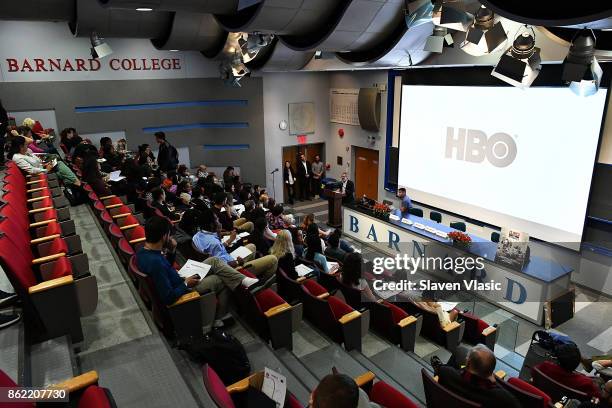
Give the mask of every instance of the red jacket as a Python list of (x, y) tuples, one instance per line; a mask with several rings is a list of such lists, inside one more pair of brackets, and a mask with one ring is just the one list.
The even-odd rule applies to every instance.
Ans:
[(562, 384), (573, 389), (586, 393), (592, 397), (600, 398), (600, 389), (596, 386), (591, 377), (574, 371), (569, 372), (557, 364), (549, 361), (545, 361), (535, 366), (539, 370), (549, 377)]

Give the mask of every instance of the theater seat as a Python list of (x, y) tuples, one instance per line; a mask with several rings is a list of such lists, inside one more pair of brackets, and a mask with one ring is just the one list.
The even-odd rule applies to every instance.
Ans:
[(431, 408), (444, 408), (448, 407), (457, 408), (480, 408), (482, 405), (464, 398), (447, 389), (436, 381), (424, 367), (421, 370), (427, 406)]
[(498, 383), (504, 388), (515, 396), (523, 407), (544, 408), (548, 408), (553, 400), (543, 391), (531, 384), (519, 378), (513, 377), (507, 380), (509, 381), (498, 380)]
[(278, 288), (278, 293), (285, 299), (292, 303), (296, 301), (301, 301), (303, 295), (302, 293), (301, 284), (308, 278), (304, 277), (300, 277), (296, 280), (290, 278), (283, 269), (279, 267), (276, 273), (276, 281)]
[(589, 395), (585, 393), (566, 386), (549, 377), (536, 367), (532, 367), (532, 381), (534, 386), (535, 386), (555, 401), (560, 401), (565, 396), (571, 399), (576, 399), (582, 401), (586, 401), (590, 400)]
[(423, 217), (423, 210), (420, 208), (410, 208), (409, 210), (409, 214), (414, 215), (419, 217)]
[(496, 232), (492, 232), (490, 238), (492, 242), (498, 243), (500, 239), (500, 233)]
[(441, 223), (442, 221), (442, 216), (440, 212), (432, 211), (430, 211), (430, 219), (437, 222), (437, 223)]
[[(0, 388), (9, 387), (16, 387), (19, 385), (13, 381), (4, 371), (0, 370)], [(13, 402), (15, 403), (6, 404), (7, 407), (14, 408), (35, 408), (35, 403), (17, 402)], [(5, 405), (0, 405), (3, 406)]]
[(465, 322), (461, 322), (455, 321), (443, 328), (441, 326), (437, 314), (421, 308), (411, 301), (407, 301), (396, 304), (409, 314), (414, 316), (419, 314), (423, 316), (423, 321), (420, 334), (451, 351), (455, 350), (463, 337), (465, 326)]
[(326, 289), (313, 280), (305, 280), (301, 286), (305, 317), (325, 334), (338, 343), (343, 343), (346, 349), (350, 350), (354, 349), (361, 350), (361, 313), (355, 310), (350, 306), (338, 298), (328, 293)]
[(107, 390), (96, 385), (92, 385), (87, 388), (83, 393), (80, 399), (79, 398), (78, 408), (113, 408), (116, 406), (110, 394)]
[(386, 408), (416, 408), (419, 406), (396, 389), (383, 381), (378, 381), (373, 385), (369, 395), (370, 401), (378, 404)]
[(483, 320), (479, 318), (471, 313), (460, 313), (465, 323), (465, 328), (463, 340), (468, 343), (474, 345), (481, 343), (487, 346), (491, 350), (493, 351), (495, 346), (498, 334), (497, 327), (495, 326), (491, 326)]

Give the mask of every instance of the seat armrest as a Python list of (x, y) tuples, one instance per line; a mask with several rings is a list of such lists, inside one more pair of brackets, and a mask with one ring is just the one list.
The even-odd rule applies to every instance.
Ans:
[(67, 255), (63, 252), (60, 252), (60, 253), (38, 258), (32, 260), (32, 264), (35, 265), (55, 260), (63, 257)]
[(240, 393), (245, 391), (251, 386), (260, 389), (263, 382), (263, 372), (260, 371), (253, 374), (226, 387), (226, 389), (229, 394)]
[(487, 336), (488, 336), (496, 332), (497, 328), (493, 326), (489, 326), (482, 331), (482, 335)]
[(42, 226), (49, 224), (49, 223), (57, 221), (56, 219), (52, 219), (48, 220), (45, 220), (33, 223), (32, 223), (28, 226), (32, 228)]
[(121, 225), (120, 230), (125, 230), (133, 228), (140, 225), (141, 224), (136, 223), (134, 224), (133, 224), (122, 226)]
[(172, 304), (167, 306), (168, 308), (172, 308), (186, 303), (194, 300), (199, 299), (200, 296), (198, 292), (194, 291), (186, 294), (182, 296), (176, 301)]
[(442, 328), (445, 332), (450, 332), (460, 327), (460, 323), (459, 323), (456, 321), (454, 321)]
[(73, 275), (68, 275), (70, 276), (66, 276), (46, 281), (30, 287), (28, 290), (29, 294), (33, 294), (43, 292), (47, 290), (66, 285), (70, 284), (74, 282)]
[(300, 277), (299, 276), (296, 280), (296, 282), (301, 283), (307, 280), (308, 279), (304, 276)]
[(96, 371), (93, 370), (80, 375), (50, 386), (50, 388), (59, 389), (64, 389), (70, 393), (85, 389), (88, 386), (97, 384), (99, 377)]
[(369, 383), (373, 382), (375, 378), (375, 374), (373, 372), (369, 371), (358, 376), (354, 379), (356, 383), (360, 388)]
[(339, 322), (342, 324), (346, 324), (360, 317), (361, 315), (361, 313), (357, 311), (353, 311), (351, 312), (346, 314), (339, 319)]
[(278, 305), (271, 308), (265, 312), (264, 311), (264, 315), (268, 318), (281, 313), (289, 309), (291, 309), (291, 304), (290, 306), (287, 302), (282, 304)]
[(499, 380), (504, 380), (507, 374), (506, 373), (504, 370), (497, 370), (494, 374), (496, 378), (501, 379)]
[(331, 295), (327, 292), (325, 292), (319, 295), (317, 295), (317, 298), (320, 299), (325, 299), (329, 297)]
[(113, 204), (105, 206), (106, 209), (110, 209), (120, 207), (124, 205), (123, 203), (116, 203), (118, 204)]
[(32, 244), (36, 244), (48, 241), (53, 239), (58, 238), (62, 235), (59, 234), (55, 234), (47, 236), (46, 236), (34, 239), (32, 239), (30, 243)]
[(33, 214), (41, 212), (52, 209), (54, 208), (51, 206), (47, 206), (49, 207), (44, 207), (36, 209), (31, 210), (27, 211), (30, 213), (28, 214)]
[(101, 200), (102, 201), (107, 199), (116, 197), (116, 195), (107, 195), (109, 196), (99, 197), (98, 196), (99, 200)]
[(402, 328), (414, 323), (417, 322), (417, 318), (413, 316), (407, 316), (407, 317), (403, 319), (399, 322), (397, 323), (399, 327), (403, 327)]
[(135, 239), (129, 241), (130, 244), (133, 244), (145, 241), (146, 239), (146, 237), (144, 237)]
[(27, 199), (27, 203), (30, 203), (39, 201), (49, 197), (48, 195), (44, 195), (44, 196), (37, 197), (35, 198)]
[(129, 212), (128, 212), (126, 213), (116, 214), (112, 216), (113, 219), (122, 218), (127, 216), (133, 213)]
[(27, 180), (26, 185), (30, 185), (39, 183), (43, 181), (44, 180), (39, 179), (38, 180), (34, 180), (28, 181)]
[(34, 192), (41, 191), (45, 189), (45, 187), (37, 187), (39, 188), (35, 188), (25, 191), (28, 193)]

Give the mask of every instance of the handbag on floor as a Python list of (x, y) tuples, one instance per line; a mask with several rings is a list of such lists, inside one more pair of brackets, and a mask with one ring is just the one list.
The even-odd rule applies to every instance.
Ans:
[(63, 189), (63, 193), (66, 198), (70, 203), (71, 206), (76, 206), (88, 202), (88, 197), (87, 193), (81, 186), (71, 185), (66, 185)]
[(200, 364), (208, 363), (220, 377), (224, 384), (229, 385), (246, 377), (251, 373), (251, 366), (243, 346), (234, 336), (221, 330), (214, 330), (200, 338), (192, 338), (183, 345), (183, 349), (188, 353), (192, 360)]

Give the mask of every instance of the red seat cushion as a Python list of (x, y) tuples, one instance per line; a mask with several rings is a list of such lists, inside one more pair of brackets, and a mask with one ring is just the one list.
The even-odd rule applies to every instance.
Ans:
[(104, 211), (106, 210), (104, 204), (100, 201), (95, 201), (94, 204), (94, 208), (99, 211)]
[(84, 392), (81, 397), (79, 401), (78, 408), (112, 408), (104, 389), (100, 387), (95, 385), (90, 385)]
[(130, 214), (128, 216), (120, 218), (117, 220), (117, 224), (121, 227), (123, 226), (136, 224), (140, 224), (138, 220), (134, 215)]
[(134, 255), (134, 250), (127, 240), (123, 238), (121, 238), (118, 245), (120, 251), (128, 255)]
[(61, 253), (68, 253), (68, 247), (66, 243), (63, 239), (58, 237), (49, 242), (51, 243), (47, 253), (49, 255)]
[(103, 222), (108, 223), (112, 223), (113, 221), (113, 220), (109, 213), (105, 210), (104, 209), (101, 213), (100, 217)]
[(229, 393), (227, 392), (226, 387), (222, 381), (213, 369), (208, 365), (203, 366), (204, 376), (204, 382), (206, 389), (210, 396), (214, 401), (220, 408), (235, 408), (234, 403)]
[(339, 320), (343, 316), (354, 311), (354, 309), (350, 306), (334, 296), (329, 296), (327, 300), (333, 314), (336, 320)]
[(259, 292), (255, 295), (256, 302), (261, 312), (263, 313), (276, 306), (286, 303), (283, 298), (278, 295), (277, 293), (270, 289), (266, 289)]
[(42, 236), (47, 236), (51, 235), (60, 234), (62, 233), (59, 223), (55, 222), (52, 222), (47, 224), (44, 228), (44, 232), (43, 232)]
[(315, 297), (327, 292), (327, 288), (326, 290), (322, 285), (318, 284), (315, 280), (310, 279), (303, 282), (303, 288), (310, 294)]
[(119, 197), (111, 197), (111, 198), (104, 200), (105, 207), (106, 206), (118, 204), (123, 204), (123, 203)]
[(48, 279), (49, 280), (72, 275), (72, 265), (67, 257), (61, 257), (55, 261), (52, 273), (51, 274)]
[(145, 232), (144, 227), (140, 226), (138, 226), (131, 229), (127, 230), (125, 234), (126, 238), (130, 241), (137, 239), (144, 238), (145, 236)]
[(241, 269), (237, 270), (245, 276), (251, 278), (257, 278), (249, 269), (245, 268), (239, 268)]
[(370, 400), (387, 408), (417, 408), (418, 406), (406, 396), (394, 388), (383, 381), (375, 383), (370, 393)]
[(544, 399), (543, 403), (543, 407), (548, 407), (552, 400), (547, 394), (538, 388), (531, 384), (519, 378), (513, 377), (508, 379), (508, 383), (528, 393), (540, 396)]
[(397, 306), (389, 302), (385, 301), (384, 304), (386, 306), (390, 309), (392, 314), (393, 320), (395, 324), (399, 323), (400, 321), (409, 316), (409, 314), (405, 311)]
[(109, 225), (109, 230), (110, 234), (118, 238), (124, 237), (120, 227), (116, 224), (113, 223)]

